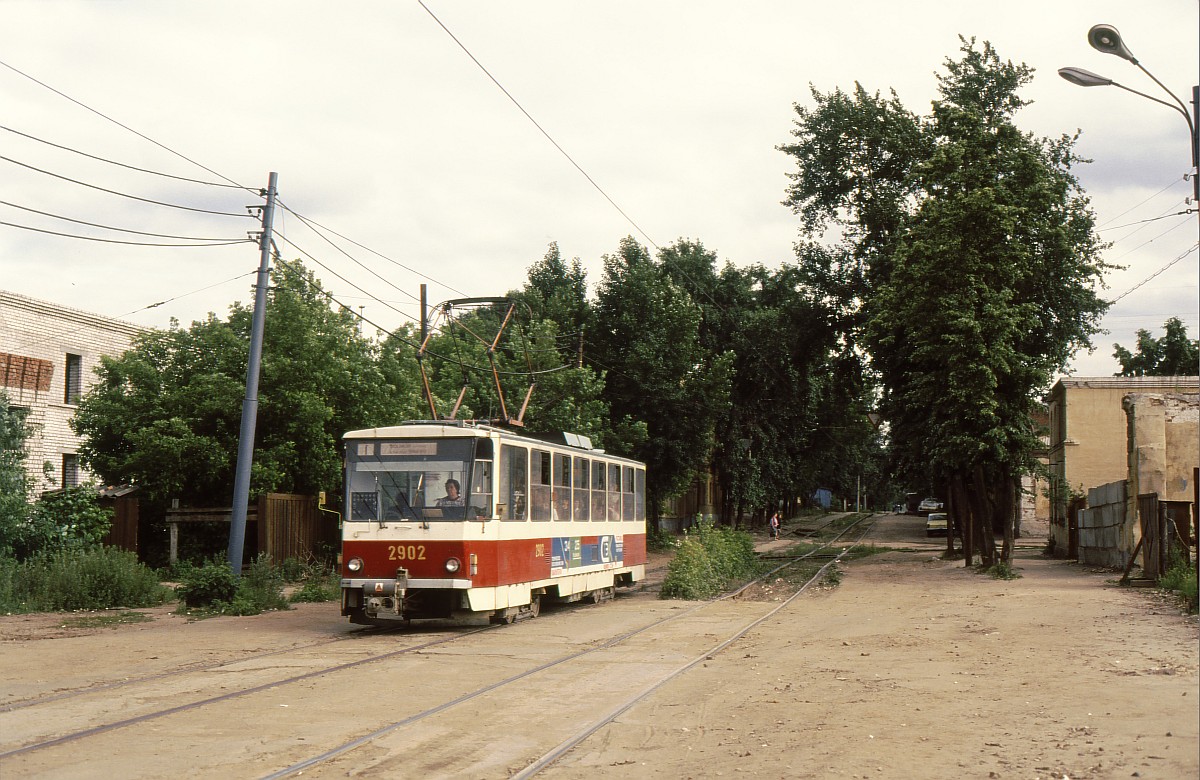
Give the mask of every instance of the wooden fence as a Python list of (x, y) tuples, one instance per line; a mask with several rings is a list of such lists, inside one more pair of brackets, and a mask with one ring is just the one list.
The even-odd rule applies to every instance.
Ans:
[[(340, 541), (340, 536), (336, 516), (318, 510), (316, 496), (271, 493), (260, 496), (257, 502), (247, 508), (247, 538), (255, 541), (256, 552), (269, 554), (276, 563), (291, 558), (303, 561), (320, 556), (326, 547), (336, 549)], [(180, 526), (200, 522), (231, 522), (232, 508), (181, 508), (168, 510), (166, 518), (170, 534), (170, 548), (169, 559), (173, 563), (177, 560)], [(253, 557), (254, 550), (248, 550), (247, 559)]]

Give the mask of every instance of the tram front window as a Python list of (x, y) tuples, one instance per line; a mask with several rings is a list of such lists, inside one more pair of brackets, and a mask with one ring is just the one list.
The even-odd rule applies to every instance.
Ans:
[(462, 486), (471, 485), (471, 465), (475, 455), (475, 439), (456, 439), (373, 441), (351, 441), (347, 448), (347, 481), (349, 496), (348, 520), (362, 522), (463, 520), (468, 514)]

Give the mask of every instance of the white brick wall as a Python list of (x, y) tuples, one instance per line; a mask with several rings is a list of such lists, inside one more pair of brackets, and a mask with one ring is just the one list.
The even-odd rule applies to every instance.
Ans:
[[(128, 349), (134, 337), (146, 329), (137, 325), (0, 290), (0, 353), (48, 361), (53, 367), (48, 391), (24, 387), (12, 377), (8, 382), (0, 371), (0, 382), (12, 405), (29, 407), (29, 421), (36, 426), (33, 437), (27, 443), (28, 455), (27, 466), (37, 492), (61, 487), (63, 455), (76, 454), (79, 441), (68, 424), (76, 409), (75, 405), (65, 403), (67, 354), (79, 355), (82, 360), (82, 390), (84, 394), (96, 381), (95, 371), (102, 355), (116, 356)], [(80, 480), (85, 481), (92, 476), (81, 469)]]

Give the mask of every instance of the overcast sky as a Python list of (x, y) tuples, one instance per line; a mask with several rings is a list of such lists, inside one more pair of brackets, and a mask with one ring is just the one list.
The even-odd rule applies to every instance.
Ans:
[[(1036, 68), (1018, 124), (1044, 137), (1083, 131), (1077, 150), (1094, 161), (1077, 172), (1096, 209), (1110, 261), (1127, 267), (1106, 279), (1114, 304), (1093, 354), (1077, 356), (1071, 370), (1079, 376), (1114, 374), (1113, 341), (1132, 347), (1138, 327), (1155, 332), (1175, 315), (1197, 336), (1197, 216), (1178, 216), (1190, 194), (1188, 133), (1181, 114), (1115, 88), (1082, 89), (1057, 77), (1058, 67), (1080, 66), (1157, 97), (1170, 98), (1131, 64), (1089, 48), (1085, 33), (1096, 22), (1115, 25), (1141, 63), (1186, 102), (1200, 77), (1200, 24), (1197, 0), (1011, 0), (1007, 3), (861, 0), (841, 3), (676, 0), (385, 2), (0, 0), (0, 156), (0, 255), (0, 288), (153, 327), (226, 313), (231, 301), (248, 302), (259, 255), (255, 245), (160, 247), (104, 243), (35, 232), (24, 228), (130, 241), (181, 243), (174, 235), (232, 241), (257, 228), (243, 207), (261, 201), (245, 190), (151, 175), (96, 161), (45, 142), (140, 168), (258, 191), (276, 170), (283, 204), (275, 224), (285, 258), (301, 257), (336, 297), (386, 329), (417, 315), (418, 285), (428, 283), (430, 299), (499, 295), (520, 285), (553, 240), (599, 281), (602, 260), (628, 234), (653, 249), (685, 237), (701, 241), (724, 262), (773, 266), (792, 260), (798, 221), (781, 202), (793, 161), (775, 148), (790, 140), (795, 104), (810, 105), (810, 88), (893, 90), (910, 110), (926, 115), (945, 59), (958, 57), (959, 35), (992, 41), (1001, 56)], [(357, 243), (315, 233), (296, 213)], [(56, 217), (166, 236), (120, 233)], [(105, 191), (242, 217), (158, 205)]]

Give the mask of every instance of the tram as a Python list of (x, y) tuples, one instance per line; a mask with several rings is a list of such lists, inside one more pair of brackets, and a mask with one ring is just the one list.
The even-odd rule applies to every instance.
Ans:
[(438, 419), (345, 433), (345, 512), (342, 527), (342, 614), (358, 625), (394, 625), (396, 621), (476, 615), (507, 623), (537, 615), (543, 601), (608, 600), (617, 588), (644, 580), (646, 554), (645, 465), (592, 448), (588, 439), (567, 433), (555, 443), (480, 422)]

